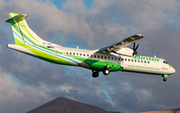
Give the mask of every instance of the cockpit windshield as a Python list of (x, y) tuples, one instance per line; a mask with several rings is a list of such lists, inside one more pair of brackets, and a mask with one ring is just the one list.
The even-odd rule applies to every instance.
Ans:
[(167, 61), (163, 61), (163, 63), (168, 64)]

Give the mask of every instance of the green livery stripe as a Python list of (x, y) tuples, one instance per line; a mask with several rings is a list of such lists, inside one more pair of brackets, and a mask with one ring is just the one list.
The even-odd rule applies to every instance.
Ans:
[[(20, 14), (17, 13), (13, 13), (12, 12), (13, 16), (16, 16)], [(10, 12), (9, 15), (11, 14)]]
[(41, 48), (49, 51), (54, 52), (61, 54), (64, 54), (62, 52), (56, 51), (46, 47), (39, 45), (35, 45)]
[(14, 36), (15, 43), (19, 45), (24, 44), (24, 43), (20, 41), (16, 38)]
[(16, 20), (22, 29), (32, 38), (38, 42), (40, 42), (35, 38), (33, 36), (29, 31), (25, 25), (23, 21), (24, 20), (18, 19)]
[(54, 59), (54, 55), (51, 55), (47, 53), (41, 51), (33, 48), (33, 47), (27, 45), (21, 44), (23, 45), (19, 45), (29, 50), (34, 53), (38, 56), (38, 58), (42, 59), (46, 61), (48, 61), (52, 63), (55, 63), (67, 65), (73, 65), (71, 63), (65, 60), (60, 58), (57, 60)]

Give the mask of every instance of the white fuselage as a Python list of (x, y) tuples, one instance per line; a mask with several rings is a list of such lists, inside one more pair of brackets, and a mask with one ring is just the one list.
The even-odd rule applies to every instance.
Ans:
[[(167, 63), (164, 59), (160, 58), (153, 57), (141, 56), (128, 56), (120, 55), (113, 53), (108, 54), (104, 53), (96, 53), (96, 50), (92, 51), (94, 50), (79, 49), (73, 48), (61, 47), (57, 49), (59, 50), (58, 51), (64, 52), (62, 53), (72, 55), (82, 57), (89, 59), (98, 60), (100, 60), (115, 63), (122, 66), (124, 69), (124, 71), (134, 72), (150, 74), (154, 74), (158, 75), (174, 73), (175, 71), (175, 69)], [(85, 66), (84, 68), (89, 68)], [(76, 65), (75, 63), (74, 65)], [(82, 63), (83, 65), (83, 62)]]
[[(77, 57), (94, 60), (105, 62), (110, 62), (121, 66), (125, 69), (123, 71), (135, 72), (142, 73), (160, 75), (168, 75), (172, 73), (175, 73), (175, 69), (171, 66), (163, 59), (154, 57), (140, 56), (128, 56), (120, 55), (113, 53), (108, 54), (104, 53), (97, 53), (96, 50), (91, 50), (81, 49), (71, 48), (56, 46), (52, 49), (55, 51), (61, 52), (64, 54), (62, 55), (70, 58), (68, 59), (72, 59), (72, 57), (72, 56)], [(8, 47), (19, 51), (33, 56), (35, 55), (30, 53), (24, 50), (21, 46), (12, 44), (9, 44)], [(88, 65), (86, 63), (82, 62), (78, 62), (78, 63), (70, 61), (74, 66), (80, 66), (85, 68), (90, 69)], [(54, 54), (54, 59), (57, 60), (60, 58), (60, 55), (56, 54)], [(77, 60), (73, 59), (74, 60), (76, 61)], [(69, 57), (70, 55), (71, 57)]]

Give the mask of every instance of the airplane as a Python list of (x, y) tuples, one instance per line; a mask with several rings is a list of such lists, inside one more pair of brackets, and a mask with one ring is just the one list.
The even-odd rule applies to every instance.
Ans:
[[(135, 42), (145, 37), (144, 35), (140, 34), (134, 35), (127, 38), (119, 42), (103, 48), (94, 50), (90, 50), (75, 48), (64, 47), (44, 40), (42, 39), (31, 30), (26, 22), (25, 18), (28, 16), (27, 14), (9, 13), (9, 19), (5, 21), (11, 24), (14, 38), (15, 44), (8, 44), (7, 47), (14, 50), (27, 54), (32, 56), (52, 63), (71, 66), (76, 66), (92, 70), (92, 76), (95, 78), (99, 76), (99, 72), (103, 72), (104, 75), (108, 75), (112, 72), (122, 71), (123, 72), (128, 72), (148, 74), (154, 75), (158, 75), (163, 77), (163, 81), (167, 81), (167, 77), (175, 73), (175, 69), (169, 64), (167, 62), (165, 59), (155, 57), (143, 56), (137, 55), (137, 51), (139, 44), (136, 46)], [(126, 46), (133, 44), (133, 48), (128, 47)]]

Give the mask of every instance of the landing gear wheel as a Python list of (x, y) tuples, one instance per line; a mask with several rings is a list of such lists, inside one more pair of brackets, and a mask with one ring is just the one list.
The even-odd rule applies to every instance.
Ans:
[(167, 80), (167, 78), (164, 78), (163, 81), (166, 82)]
[(99, 72), (93, 72), (92, 75), (95, 79), (96, 78), (99, 76)]
[(109, 69), (105, 69), (104, 71), (103, 69), (103, 74), (106, 75), (107, 75), (111, 72), (110, 71)]

